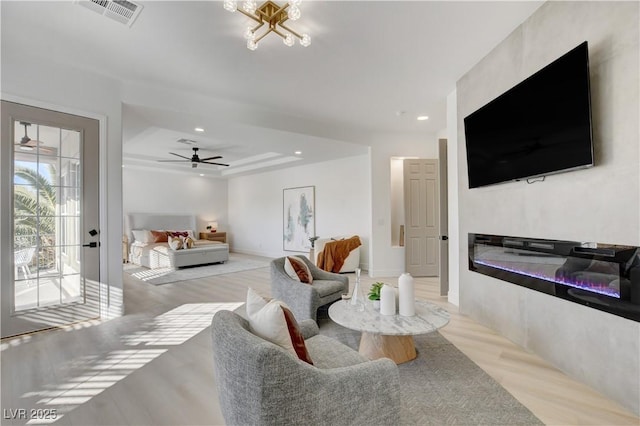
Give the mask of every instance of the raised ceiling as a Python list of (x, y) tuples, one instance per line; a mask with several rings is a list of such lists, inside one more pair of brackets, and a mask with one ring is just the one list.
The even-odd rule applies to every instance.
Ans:
[[(143, 9), (131, 27), (101, 16), (71, 1), (22, 2), (1, 0), (2, 49), (17, 49), (43, 58), (103, 74), (127, 83), (127, 87), (140, 86), (189, 94), (200, 99), (211, 99), (215, 105), (196, 113), (140, 100), (123, 102), (123, 163), (143, 167), (158, 167), (156, 160), (171, 158), (169, 151), (189, 155), (192, 147), (175, 142), (180, 139), (195, 140), (206, 156), (220, 154), (231, 167), (225, 169), (201, 165), (196, 171), (226, 177), (366, 153), (369, 136), (376, 134), (404, 134), (430, 141), (446, 126), (446, 96), (455, 89), (455, 82), (540, 6), (541, 2), (373, 1), (302, 1), (302, 17), (290, 27), (312, 35), (311, 47), (286, 47), (276, 35), (266, 37), (255, 52), (247, 50), (242, 34), (249, 20), (238, 13), (225, 12), (220, 1), (140, 1)], [(163, 169), (192, 172), (189, 164), (163, 165)], [(416, 121), (417, 115), (428, 115), (430, 120)], [(194, 126), (204, 127), (205, 133), (194, 132)]]

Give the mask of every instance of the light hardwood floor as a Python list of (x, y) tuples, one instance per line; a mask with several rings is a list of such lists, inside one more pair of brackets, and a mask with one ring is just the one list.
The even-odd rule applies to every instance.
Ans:
[[(157, 286), (144, 283), (124, 274), (125, 316), (109, 321), (78, 324), (64, 329), (33, 334), (2, 341), (1, 363), (3, 424), (24, 424), (35, 415), (53, 414), (49, 410), (56, 410), (57, 424), (84, 425), (187, 425), (225, 424), (219, 409), (212, 364), (210, 336), (206, 329), (214, 312), (220, 309), (231, 309), (243, 303), (248, 286), (266, 296), (270, 296), (268, 267), (243, 272)], [(440, 332), (545, 423), (552, 425), (640, 425), (640, 419), (610, 400), (562, 373), (538, 357), (525, 351), (489, 329), (458, 313), (457, 308), (438, 295), (437, 279), (418, 278), (416, 282), (417, 297), (437, 303), (451, 313), (451, 322)], [(395, 282), (397, 278), (372, 279), (363, 274), (363, 288), (375, 281)], [(11, 419), (20, 415), (19, 409), (25, 409), (25, 418)]]

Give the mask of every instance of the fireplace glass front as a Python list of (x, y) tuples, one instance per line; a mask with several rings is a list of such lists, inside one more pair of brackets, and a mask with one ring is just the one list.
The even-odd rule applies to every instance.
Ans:
[(469, 269), (473, 271), (493, 277), (630, 319), (640, 321), (640, 248), (636, 247), (594, 243), (537, 239), (479, 234), (469, 234)]

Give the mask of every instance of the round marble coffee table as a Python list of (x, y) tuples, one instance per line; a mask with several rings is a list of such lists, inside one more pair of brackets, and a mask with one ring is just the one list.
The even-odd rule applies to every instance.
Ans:
[(339, 301), (332, 304), (328, 311), (329, 317), (338, 324), (347, 328), (362, 332), (359, 349), (359, 353), (370, 359), (389, 358), (399, 364), (415, 359), (417, 355), (414, 342), (413, 335), (430, 333), (446, 325), (449, 321), (450, 316), (448, 312), (432, 303), (416, 300), (416, 315), (411, 317), (402, 316), (398, 314), (391, 316), (381, 315), (379, 311), (375, 310), (370, 302), (366, 300), (364, 309), (352, 305), (347, 301)]

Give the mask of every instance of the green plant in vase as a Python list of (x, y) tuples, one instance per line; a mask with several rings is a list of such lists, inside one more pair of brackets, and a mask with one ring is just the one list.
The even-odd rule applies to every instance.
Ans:
[(381, 289), (384, 284), (385, 283), (380, 282), (376, 282), (371, 285), (368, 295), (369, 300), (372, 300), (375, 309), (379, 309), (380, 299), (380, 293)]

